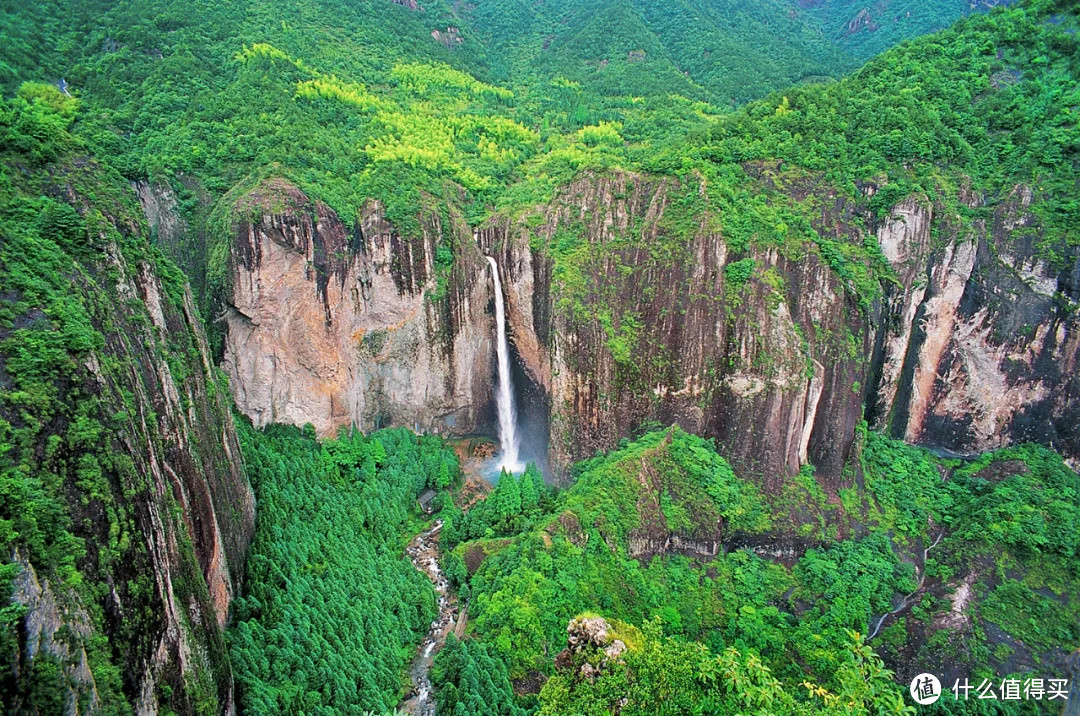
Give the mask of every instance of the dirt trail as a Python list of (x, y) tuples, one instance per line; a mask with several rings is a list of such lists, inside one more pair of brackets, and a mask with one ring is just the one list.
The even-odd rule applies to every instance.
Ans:
[(447, 636), (457, 626), (458, 616), (457, 598), (450, 594), (448, 581), (438, 565), (437, 556), (438, 537), (443, 525), (442, 520), (436, 520), (431, 527), (414, 538), (405, 551), (417, 569), (426, 574), (433, 583), (437, 592), (439, 613), (419, 647), (410, 669), (413, 688), (399, 708), (415, 716), (430, 716), (435, 715), (436, 707), (430, 673), (434, 657), (443, 646)]

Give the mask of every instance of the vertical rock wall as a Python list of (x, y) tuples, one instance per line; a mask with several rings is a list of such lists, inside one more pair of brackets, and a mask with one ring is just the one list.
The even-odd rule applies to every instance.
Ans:
[[(296, 186), (272, 179), (238, 200), (231, 252), (231, 291), (225, 317), (227, 331), (223, 362), (237, 406), (259, 426), (271, 423), (313, 424), (321, 435), (332, 435), (341, 427), (355, 426), (364, 430), (393, 424), (444, 434), (464, 434), (476, 429), (489, 407), (493, 324), (486, 307), (491, 297), (486, 265), (463, 221), (431, 211), (423, 211), (419, 236), (404, 238), (385, 219), (381, 205), (373, 201), (364, 206), (358, 224), (349, 229), (327, 205), (310, 201)], [(455, 251), (452, 267), (437, 264), (439, 245)]]
[[(899, 202), (885, 221), (875, 222), (864, 201), (852, 201), (815, 178), (778, 179), (780, 167), (746, 166), (748, 177), (775, 201), (812, 201), (821, 209), (812, 226), (824, 240), (862, 245), (871, 230), (895, 274), (878, 304), (869, 309), (808, 244), (732, 250), (704, 185), (620, 172), (583, 176), (524, 217), (494, 219), (474, 230), (426, 209), (418, 236), (404, 240), (384, 220), (376, 203), (365, 206), (359, 226), (350, 233), (330, 210), (283, 183), (271, 183), (248, 195), (239, 209), (255, 218), (237, 223), (225, 363), (238, 404), (256, 422), (312, 422), (324, 435), (343, 425), (403, 424), (456, 435), (482, 428), (490, 408), (492, 337), (489, 279), (484, 275), (483, 254), (496, 255), (503, 277), (511, 339), (523, 369), (551, 406), (549, 459), (556, 473), (651, 423), (676, 424), (714, 439), (739, 472), (776, 492), (807, 463), (830, 493), (840, 487), (858, 423), (864, 418), (908, 441), (962, 454), (1027, 439), (1050, 444), (1075, 460), (1080, 454), (1078, 399), (1076, 310), (1080, 276), (1075, 249), (1053, 267), (1034, 258), (1043, 253), (1030, 190), (1020, 187), (993, 211), (966, 188), (959, 195), (972, 221), (919, 194)], [(433, 258), (441, 240), (453, 243), (454, 269), (439, 279)]]
[[(0, 417), (7, 426), (34, 427), (7, 456), (19, 459), (25, 485), (40, 484), (37, 504), (56, 504), (61, 512), (40, 516), (51, 541), (14, 548), (10, 561), (15, 568), (12, 599), (23, 611), (2, 656), (13, 668), (4, 672), (0, 700), (12, 713), (29, 708), (44, 690), (62, 698), (66, 714), (106, 710), (133, 703), (138, 713), (234, 712), (233, 681), (223, 634), (231, 600), (238, 595), (255, 518), (254, 498), (244, 469), (228, 397), (219, 384), (191, 293), (178, 270), (156, 255), (131, 188), (90, 160), (55, 167), (43, 189), (85, 217), (93, 217), (78, 253), (68, 257), (57, 243), (40, 245), (70, 279), (69, 312), (51, 324), (31, 297), (8, 293), (1, 300), (24, 303), (15, 324), (46, 335), (57, 330), (79, 330), (87, 339), (63, 372), (50, 380), (56, 407), (39, 423), (29, 407), (11, 411), (17, 400), (0, 400)], [(54, 543), (72, 538), (80, 542), (74, 564), (58, 569), (49, 560)], [(7, 353), (0, 355), (0, 391), (8, 392), (14, 384)], [(156, 222), (170, 210), (149, 215)], [(57, 278), (43, 274), (43, 286)]]
[[(742, 473), (774, 489), (809, 460), (823, 466), (835, 484), (858, 419), (861, 395), (851, 389), (866, 369), (856, 356), (843, 353), (849, 333), (869, 348), (867, 331), (831, 272), (812, 256), (793, 259), (772, 250), (755, 250), (744, 256), (732, 256), (703, 198), (701, 210), (686, 216), (669, 206), (705, 189), (623, 173), (582, 179), (565, 189), (543, 213), (543, 221), (535, 231), (540, 241), (550, 246), (566, 235), (580, 236), (583, 243), (575, 249), (575, 275), (551, 278), (551, 259), (530, 249), (530, 232), (515, 223), (496, 222), (478, 234), (485, 251), (496, 251), (507, 278), (508, 309), (514, 340), (530, 374), (551, 388), (551, 460), (557, 469), (604, 449), (648, 422), (677, 423), (688, 431), (716, 438), (725, 454)], [(724, 267), (743, 258), (753, 260), (756, 273), (781, 278), (778, 284), (755, 279), (730, 287)]]
[[(1050, 444), (1075, 462), (1080, 457), (1078, 357), (1077, 301), (1080, 296), (1080, 260), (1075, 249), (1064, 248), (1055, 267), (1035, 257), (1045, 254), (1029, 190), (1021, 186), (991, 211), (982, 198), (963, 188), (958, 198), (977, 218), (970, 222), (921, 195), (902, 200), (875, 230), (882, 253), (896, 273), (878, 307), (865, 312), (817, 254), (753, 248), (739, 256), (730, 251), (705, 208), (688, 223), (675, 204), (684, 200), (687, 188), (666, 180), (619, 173), (580, 179), (540, 210), (543, 220), (495, 221), (477, 233), (484, 250), (496, 252), (508, 278), (506, 288), (512, 335), (528, 372), (550, 391), (553, 460), (557, 469), (606, 448), (650, 421), (679, 424), (687, 430), (715, 438), (739, 471), (775, 491), (807, 462), (815, 465), (819, 481), (830, 491), (839, 486), (858, 422), (864, 418), (906, 440), (950, 453), (973, 453), (1027, 440)], [(821, 185), (795, 182), (784, 189), (797, 201), (812, 195), (823, 208), (813, 227), (826, 239), (863, 243), (869, 210)], [(558, 246), (568, 236), (580, 238), (562, 276), (552, 276), (552, 259), (531, 246)], [(752, 276), (734, 288), (727, 266), (753, 261)], [(776, 189), (766, 167), (747, 167), (764, 192)]]
[[(1080, 378), (1076, 371), (1080, 348), (1080, 324), (1076, 311), (1080, 295), (1080, 255), (1075, 248), (1054, 247), (1059, 257), (1053, 266), (1047, 261), (1030, 187), (1018, 186), (992, 209), (982, 209), (969, 227), (923, 197), (912, 197), (899, 204), (877, 233), (880, 244), (901, 280), (886, 303), (882, 334), (881, 376), (872, 412), (875, 424), (908, 441), (959, 454), (975, 453), (1027, 440), (1053, 446), (1075, 464), (1080, 457)], [(964, 191), (961, 197), (970, 209), (981, 209), (984, 199)]]

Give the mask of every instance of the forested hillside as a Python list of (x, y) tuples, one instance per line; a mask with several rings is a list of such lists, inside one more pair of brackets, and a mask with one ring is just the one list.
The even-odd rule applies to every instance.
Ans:
[[(51, 1), (13, 6), (4, 19), (5, 46), (0, 49), (0, 84), (11, 90), (24, 79), (66, 80), (73, 89), (85, 89), (105, 105), (134, 117), (133, 106), (148, 104), (167, 114), (189, 104), (178, 99), (225, 88), (233, 74), (229, 61), (241, 43), (270, 42), (290, 53), (367, 83), (401, 60), (439, 60), (470, 72), (483, 80), (527, 86), (559, 79), (584, 83), (586, 90), (604, 95), (681, 95), (727, 106), (803, 80), (840, 76), (856, 68), (859, 62), (907, 38), (942, 29), (963, 14), (984, 10), (997, 3), (959, 0), (936, 4), (922, 0), (874, 4), (871, 23), (854, 23), (864, 5), (846, 0), (815, 2), (788, 0), (742, 3), (731, 0), (695, 0), (679, 3), (652, 3), (635, 0), (556, 1), (538, 5), (511, 0), (488, 0), (472, 4), (378, 0), (365, 0), (344, 4), (314, 1), (283, 8), (255, 0), (217, 4), (132, 1), (120, 3)], [(143, 101), (163, 92), (160, 102)]]
[(134, 712), (163, 704), (182, 712), (210, 711), (233, 704), (232, 676), (222, 631), (233, 595), (237, 594), (254, 519), (254, 506), (224, 386), (212, 368), (203, 329), (183, 274), (154, 246), (135, 194), (114, 168), (85, 153), (85, 140), (70, 131), (80, 103), (49, 85), (28, 83), (0, 104), (0, 433), (0, 587), (5, 599), (0, 615), (0, 701), (8, 713)]
[(418, 438), (405, 430), (383, 431), (366, 438), (357, 434), (320, 444), (295, 428), (268, 430), (264, 435), (247, 428), (242, 431), (245, 453), (260, 510), (258, 526), (247, 567), (248, 593), (236, 603), (230, 644), (243, 712), (257, 714), (362, 710), (387, 711), (396, 706), (402, 685), (401, 672), (437, 611), (431, 583), (403, 555), (404, 544), (418, 528), (412, 514), (418, 492), (427, 487), (445, 489), (458, 474), (457, 460), (437, 438)]
[(586, 89), (605, 95), (665, 96), (671, 94), (712, 101), (723, 107), (744, 102), (767, 91), (807, 79), (832, 77), (854, 68), (856, 64), (818, 30), (812, 18), (792, 12), (787, 0), (753, 3), (707, 0), (679, 3), (657, 3), (629, 0), (592, 0), (588, 2), (552, 2), (541, 6), (516, 0), (478, 3), (466, 16), (487, 48), (494, 76), (518, 84), (530, 85), (559, 78), (579, 83)]
[(869, 3), (858, 0), (790, 0), (810, 17), (816, 19), (824, 36), (830, 41), (835, 43), (846, 53), (860, 60), (865, 60), (906, 39), (944, 29), (963, 16), (985, 11), (994, 7), (1009, 4), (1009, 0), (945, 0), (931, 4), (909, 0), (891, 0)]
[[(665, 694), (674, 713), (729, 713), (738, 708), (768, 708), (777, 713), (830, 713), (841, 702), (854, 713), (901, 713), (902, 693), (867, 646), (876, 650), (905, 682), (921, 670), (950, 674), (1007, 674), (1030, 663), (1053, 665), (1080, 643), (1076, 531), (1070, 528), (1080, 519), (1080, 478), (1050, 451), (1032, 446), (1006, 450), (961, 466), (870, 432), (861, 433), (865, 492), (852, 488), (841, 495), (848, 523), (840, 526), (841, 541), (825, 516), (842, 510), (827, 501), (808, 474), (771, 499), (737, 477), (709, 443), (676, 430), (648, 434), (612, 453), (577, 465), (574, 484), (512, 540), (497, 536), (458, 543), (450, 531), (443, 537), (451, 572), (471, 599), (470, 630), (484, 646), (445, 655), (444, 661), (499, 658), (516, 684), (536, 681), (537, 672), (551, 676), (538, 695), (543, 713), (656, 713), (655, 694)], [(469, 704), (471, 688), (490, 701), (492, 685), (468, 681), (460, 664), (446, 669), (444, 697)], [(777, 543), (764, 537), (794, 509), (813, 511), (821, 522), (806, 525), (795, 540)], [(946, 585), (964, 583), (972, 602), (959, 604)], [(596, 635), (600, 614), (609, 621), (605, 637)], [(958, 629), (957, 619), (975, 629)]]

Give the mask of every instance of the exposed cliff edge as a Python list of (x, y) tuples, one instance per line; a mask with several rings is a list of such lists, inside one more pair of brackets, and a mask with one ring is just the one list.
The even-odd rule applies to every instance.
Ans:
[[(512, 332), (530, 372), (550, 381), (552, 462), (560, 467), (607, 448), (646, 422), (676, 423), (691, 432), (717, 438), (730, 461), (742, 473), (774, 489), (808, 460), (822, 468), (842, 466), (859, 416), (860, 395), (850, 390), (866, 368), (846, 352), (842, 336), (865, 334), (860, 316), (831, 271), (813, 256), (788, 257), (775, 250), (750, 250), (736, 255), (724, 241), (703, 187), (625, 173), (581, 178), (561, 192), (543, 212), (543, 222), (530, 233), (523, 224), (494, 223), (483, 235), (506, 265)], [(558, 258), (566, 268), (537, 294), (535, 285), (552, 273), (548, 257), (531, 254), (530, 244), (552, 245), (565, 233), (581, 235), (572, 257)], [(734, 262), (782, 281), (774, 286), (725, 269)], [(523, 327), (540, 326), (540, 336), (519, 339)], [(518, 267), (531, 265), (542, 269), (523, 273)]]
[(227, 395), (217, 382), (201, 322), (183, 276), (150, 245), (146, 222), (130, 186), (108, 168), (83, 157), (34, 175), (18, 188), (16, 202), (38, 202), (47, 220), (22, 225), (5, 215), (0, 372), (0, 422), (7, 449), (0, 461), (5, 481), (4, 541), (11, 546), (0, 580), (12, 579), (12, 606), (0, 640), (3, 650), (3, 702), (8, 712), (81, 712), (133, 703), (138, 713), (234, 711), (232, 678), (222, 633), (232, 596), (237, 595), (254, 523), (254, 499), (243, 466)]
[[(874, 423), (911, 442), (952, 453), (975, 453), (1026, 440), (1051, 445), (1075, 463), (1080, 457), (1080, 437), (1073, 428), (1080, 417), (1080, 383), (1075, 370), (1080, 348), (1080, 328), (1076, 318), (1080, 256), (1067, 248), (1056, 268), (1038, 256), (1039, 226), (1030, 210), (1031, 190), (1020, 186), (992, 208), (966, 189), (960, 197), (970, 209), (982, 209), (970, 224), (920, 196), (902, 200), (878, 227), (867, 207), (821, 185), (777, 181), (765, 167), (746, 167), (764, 192), (782, 191), (800, 201), (811, 195), (824, 206), (813, 228), (824, 238), (861, 245), (873, 233), (895, 274), (879, 307), (861, 311), (853, 293), (814, 250), (752, 247), (736, 255), (712, 224), (709, 204), (687, 213), (687, 188), (669, 180), (626, 174), (586, 177), (565, 188), (544, 212), (538, 229), (498, 222), (482, 234), (506, 267), (513, 335), (528, 369), (552, 390), (552, 455), (561, 466), (611, 445), (646, 421), (675, 422), (693, 432), (716, 438), (736, 469), (773, 489), (809, 461), (826, 487), (837, 487), (867, 395)], [(551, 260), (529, 246), (556, 245), (561, 232), (580, 235), (585, 242), (559, 261), (568, 268), (538, 292), (535, 287), (551, 274)]]
[(365, 430), (388, 425), (404, 425), (427, 432), (462, 434), (475, 430), (489, 409), (494, 328), (488, 306), (492, 296), (486, 265), (461, 218), (429, 208), (422, 213), (419, 236), (404, 239), (385, 218), (379, 202), (367, 202), (355, 227), (347, 227), (329, 207), (308, 197), (285, 180), (267, 180), (235, 200), (230, 230), (229, 284), (223, 364), (238, 407), (259, 426), (274, 422), (314, 425), (321, 435), (331, 435), (340, 427), (355, 426)]
[[(1038, 442), (1054, 447), (1076, 466), (1080, 456), (1080, 375), (1076, 372), (1080, 350), (1080, 325), (1076, 310), (1080, 295), (1080, 252), (1067, 250), (1055, 268), (1037, 248), (1042, 233), (1031, 209), (1032, 189), (1019, 185), (984, 218), (976, 218), (968, 229), (958, 230), (959, 219), (923, 197), (912, 197), (900, 203), (876, 233), (883, 251), (896, 270), (900, 282), (885, 302), (879, 334), (880, 379), (872, 413), (875, 422), (906, 441), (959, 454), (977, 453), (1017, 442)], [(968, 193), (962, 197), (970, 208), (981, 208), (985, 199)]]
[[(519, 362), (550, 404), (550, 460), (557, 472), (655, 421), (714, 438), (740, 474), (775, 492), (807, 463), (830, 492), (840, 487), (858, 423), (865, 417), (911, 442), (952, 453), (972, 453), (1026, 440), (1052, 445), (1074, 462), (1080, 457), (1080, 437), (1070, 428), (1080, 416), (1080, 388), (1074, 373), (1080, 344), (1075, 308), (1080, 291), (1080, 264), (1074, 249), (1056, 269), (1038, 258), (1039, 230), (1024, 186), (993, 206), (964, 188), (959, 201), (976, 215), (970, 222), (921, 196), (907, 197), (880, 222), (868, 207), (875, 185), (853, 200), (812, 177), (785, 177), (779, 165), (746, 166), (748, 179), (772, 202), (815, 201), (822, 207), (812, 229), (823, 241), (860, 247), (876, 239), (888, 277), (878, 298), (864, 299), (811, 241), (772, 246), (726, 240), (706, 183), (619, 172), (585, 175), (557, 192), (552, 201), (514, 218), (495, 217), (471, 233), (460, 221), (446, 230), (433, 209), (414, 240), (399, 238), (371, 201), (351, 234), (330, 210), (283, 183), (271, 183), (242, 199), (255, 218), (234, 225), (232, 296), (225, 362), (239, 406), (256, 421), (312, 422), (325, 434), (342, 425), (400, 424), (459, 434), (482, 427), (490, 403), (492, 332), (481, 254), (496, 255), (502, 273), (510, 334)], [(454, 265), (440, 297), (432, 257), (447, 230), (454, 247)], [(265, 191), (285, 197), (276, 211), (259, 207)]]

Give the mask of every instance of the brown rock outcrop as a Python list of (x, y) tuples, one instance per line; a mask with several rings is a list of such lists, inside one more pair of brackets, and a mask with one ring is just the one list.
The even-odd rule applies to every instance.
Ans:
[[(351, 231), (326, 204), (311, 201), (294, 185), (272, 179), (237, 201), (236, 212), (243, 217), (233, 224), (231, 297), (226, 314), (224, 365), (237, 406), (259, 426), (271, 423), (313, 424), (321, 435), (332, 435), (341, 427), (355, 426), (364, 430), (389, 425), (402, 425), (428, 432), (463, 435), (476, 429), (488, 407), (491, 388), (492, 320), (487, 308), (492, 296), (486, 263), (473, 244), (467, 228), (458, 218), (446, 227), (437, 211), (423, 213), (419, 237), (404, 239), (386, 220), (379, 202), (369, 202)], [(439, 268), (436, 257), (440, 245), (460, 247), (451, 268)]]
[[(1017, 442), (1032, 441), (1052, 445), (1076, 465), (1080, 455), (1080, 434), (1074, 429), (1080, 417), (1080, 379), (1075, 371), (1080, 353), (1080, 327), (1074, 307), (1080, 298), (1080, 254), (1065, 249), (1060, 266), (1050, 266), (1038, 248), (1041, 232), (1031, 208), (1032, 189), (1018, 185), (994, 210), (991, 220), (975, 220), (969, 230), (959, 230), (960, 221), (921, 197), (903, 201), (877, 232), (884, 252), (898, 273), (902, 290), (895, 290), (886, 302), (880, 338), (880, 379), (872, 413), (875, 424), (908, 441), (959, 454), (980, 452)], [(966, 196), (970, 207), (982, 206), (982, 197)], [(944, 238), (935, 242), (933, 228)]]
[[(897, 274), (879, 307), (867, 312), (816, 254), (753, 248), (734, 256), (705, 208), (692, 222), (672, 218), (672, 205), (690, 190), (671, 180), (616, 173), (582, 178), (562, 190), (542, 212), (542, 220), (494, 221), (477, 233), (484, 250), (496, 252), (504, 272), (511, 335), (529, 375), (547, 391), (551, 406), (551, 459), (556, 469), (611, 446), (645, 422), (678, 423), (686, 430), (714, 438), (737, 470), (774, 492), (804, 464), (813, 463), (825, 488), (837, 488), (866, 399), (871, 422), (909, 441), (950, 452), (972, 453), (1026, 440), (1052, 445), (1074, 463), (1080, 458), (1080, 382), (1076, 375), (1080, 338), (1074, 306), (1080, 297), (1080, 258), (1073, 249), (1055, 269), (1042, 261), (1030, 190), (1019, 186), (995, 211), (991, 221), (977, 220), (970, 228), (922, 195), (901, 201), (876, 231), (882, 252)], [(814, 194), (825, 206), (814, 228), (830, 240), (863, 243), (866, 208), (816, 183), (795, 181), (786, 189), (796, 200)], [(529, 248), (568, 239), (578, 238), (562, 276), (552, 276), (552, 258)], [(767, 167), (747, 167), (766, 192), (776, 190)], [(984, 199), (963, 188), (959, 199), (974, 209)], [(729, 266), (748, 263), (753, 268), (741, 279)], [(672, 224), (683, 222), (683, 236), (673, 237)]]
[[(239, 444), (228, 404), (213, 380), (211, 358), (190, 291), (185, 286), (180, 307), (167, 298), (153, 266), (141, 262), (132, 273), (112, 248), (108, 253), (119, 278), (116, 291), (125, 305), (143, 306), (150, 319), (146, 325), (133, 321), (129, 329), (110, 336), (106, 351), (133, 366), (127, 375), (116, 376), (92, 359), (86, 366), (106, 401), (124, 406), (124, 394), (132, 394), (136, 411), (127, 428), (116, 431), (117, 449), (132, 459), (134, 470), (150, 489), (134, 499), (136, 518), (147, 545), (146, 564), (123, 564), (124, 570), (150, 569), (154, 591), (149, 595), (130, 592), (125, 582), (132, 577), (117, 575), (108, 617), (120, 624), (150, 599), (159, 622), (146, 638), (150, 652), (137, 654), (138, 666), (127, 673), (138, 689), (138, 707), (142, 713), (156, 713), (161, 682), (182, 694), (183, 683), (210, 675), (219, 683), (218, 701), (224, 711), (234, 708), (230, 669), (224, 649), (223, 631), (232, 597), (239, 593), (248, 545), (254, 530), (255, 501), (243, 467)], [(154, 337), (192, 347), (182, 380), (173, 375), (173, 364), (155, 349)], [(205, 582), (205, 597), (196, 584)]]
[[(244, 469), (230, 405), (215, 377), (207, 341), (189, 289), (177, 270), (155, 257), (134, 192), (119, 180), (103, 186), (108, 191), (79, 193), (111, 180), (90, 160), (54, 168), (48, 189), (82, 214), (106, 215), (110, 226), (95, 224), (94, 251), (72, 257), (72, 304), (90, 306), (82, 330), (101, 339), (72, 356), (70, 371), (53, 382), (57, 403), (65, 406), (34, 434), (40, 445), (19, 445), (27, 471), (45, 470), (63, 487), (54, 497), (65, 519), (49, 514), (49, 530), (69, 530), (82, 544), (74, 567), (82, 578), (72, 581), (70, 567), (61, 574), (39, 548), (15, 551), (14, 601), (23, 607), (10, 664), (15, 664), (0, 702), (16, 713), (28, 704), (25, 688), (36, 683), (35, 660), (50, 657), (62, 672), (62, 694), (67, 712), (77, 713), (115, 707), (108, 698), (134, 704), (137, 713), (194, 712), (196, 700), (226, 713), (234, 711), (233, 684), (223, 633), (231, 599), (239, 593), (247, 550), (254, 528), (254, 499)], [(175, 204), (155, 202), (150, 193), (139, 191), (153, 222), (176, 226)], [(103, 682), (94, 675), (109, 663), (120, 677)], [(72, 436), (86, 433), (93, 444), (73, 441)], [(0, 420), (19, 420), (4, 408)], [(41, 311), (30, 304), (27, 316)], [(103, 206), (101, 195), (114, 202)]]
[[(680, 186), (671, 180), (619, 173), (583, 178), (563, 190), (546, 210), (537, 234), (546, 241), (567, 230), (579, 233), (583, 242), (576, 286), (551, 277), (550, 258), (530, 253), (528, 232), (519, 226), (495, 223), (479, 234), (485, 250), (496, 250), (507, 278), (508, 309), (514, 340), (530, 374), (549, 389), (551, 404), (551, 460), (558, 470), (599, 449), (607, 449), (645, 422), (676, 423), (688, 431), (717, 438), (723, 453), (741, 473), (774, 488), (809, 460), (837, 479), (859, 417), (861, 396), (850, 388), (866, 370), (858, 359), (839, 350), (846, 345), (837, 338), (853, 332), (859, 344), (869, 349), (868, 334), (833, 273), (812, 256), (794, 260), (769, 249), (732, 257), (707, 208), (700, 213), (688, 235), (673, 235), (668, 204), (704, 188)], [(775, 285), (755, 279), (737, 287), (729, 286), (724, 269), (735, 260), (752, 260), (755, 273), (779, 278)], [(522, 340), (518, 335), (526, 326), (537, 333)]]
[[(776, 180), (782, 168), (760, 164), (745, 170), (774, 201), (814, 199), (822, 208), (812, 225), (822, 239), (862, 247), (869, 226), (896, 275), (877, 305), (862, 303), (813, 246), (731, 248), (722, 235), (704, 184), (620, 172), (583, 176), (524, 217), (493, 219), (470, 233), (462, 224), (444, 228), (433, 213), (413, 240), (399, 238), (371, 203), (351, 235), (329, 210), (293, 193), (285, 208), (236, 226), (233, 302), (225, 360), (239, 406), (259, 424), (272, 421), (313, 422), (325, 434), (347, 423), (366, 428), (389, 422), (456, 434), (489, 425), (492, 327), (482, 253), (496, 256), (503, 278), (509, 330), (517, 358), (550, 412), (549, 461), (557, 474), (576, 460), (609, 448), (645, 424), (674, 424), (711, 438), (740, 474), (776, 493), (803, 465), (812, 464), (827, 493), (839, 489), (858, 423), (864, 418), (906, 440), (951, 452), (975, 452), (1027, 439), (1052, 445), (1074, 462), (1080, 457), (1080, 390), (1075, 371), (1080, 340), (1073, 306), (1080, 297), (1080, 259), (1066, 250), (1064, 266), (1043, 263), (1030, 191), (1020, 187), (987, 218), (967, 225), (921, 194), (898, 202), (887, 219), (876, 223), (865, 201), (847, 198), (816, 177)], [(432, 273), (432, 255), (448, 230), (454, 234), (455, 260), (444, 299), (425, 301), (439, 286)], [(959, 199), (974, 210), (985, 200), (964, 188)], [(558, 262), (539, 245), (560, 253)]]

